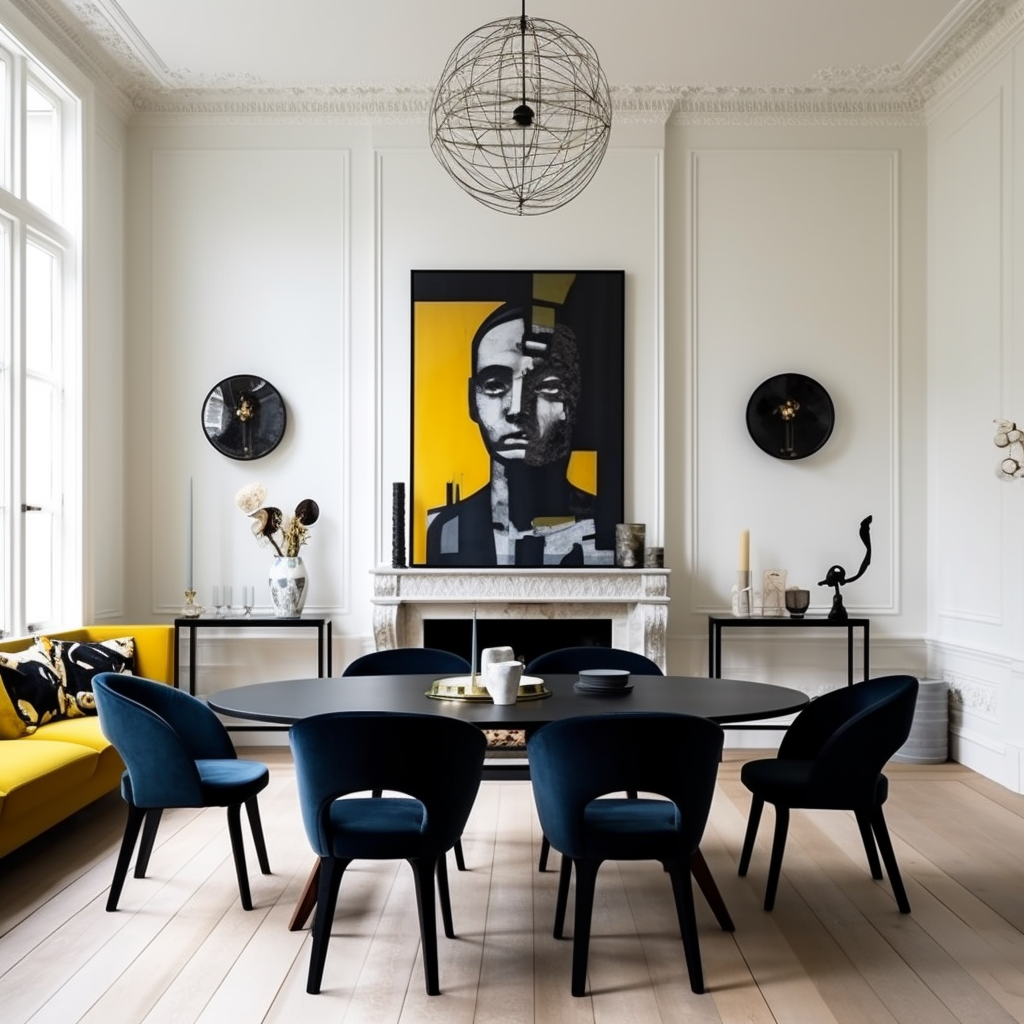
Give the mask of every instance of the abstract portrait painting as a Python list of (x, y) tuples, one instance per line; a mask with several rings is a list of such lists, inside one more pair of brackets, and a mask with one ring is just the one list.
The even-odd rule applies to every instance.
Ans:
[(411, 565), (416, 566), (613, 566), (616, 524), (623, 519), (624, 272), (620, 271), (412, 271), (412, 368)]

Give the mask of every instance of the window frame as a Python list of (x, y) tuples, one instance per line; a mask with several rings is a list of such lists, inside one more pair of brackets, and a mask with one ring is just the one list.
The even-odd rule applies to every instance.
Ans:
[[(0, 26), (0, 58), (3, 62), (2, 126), (0, 132), (0, 220), (7, 229), (5, 251), (0, 252), (0, 514), (0, 635), (19, 635), (81, 620), (83, 612), (82, 465), (84, 454), (82, 398), (83, 386), (82, 351), (83, 345), (82, 288), (84, 153), (82, 138), (84, 100)], [(44, 621), (27, 622), (26, 583), (26, 494), (27, 439), (26, 386), (28, 375), (26, 348), (26, 255), (30, 243), (53, 255), (60, 269), (55, 277), (53, 329), (58, 363), (54, 383), (58, 422), (53, 426), (51, 454), (56, 464), (50, 614)], [(60, 179), (52, 188), (52, 213), (28, 201), (27, 160), (28, 114), (26, 104), (29, 83), (55, 105), (60, 127), (51, 143), (59, 152), (59, 164), (50, 170)]]

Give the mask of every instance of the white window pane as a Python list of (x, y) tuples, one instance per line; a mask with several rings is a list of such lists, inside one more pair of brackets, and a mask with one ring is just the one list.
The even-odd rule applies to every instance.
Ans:
[(29, 372), (44, 374), (52, 373), (56, 368), (55, 351), (57, 314), (57, 261), (53, 255), (30, 242), (26, 248), (26, 365)]
[(29, 201), (51, 214), (59, 213), (56, 200), (59, 183), (60, 149), (60, 128), (58, 108), (50, 98), (29, 83), (26, 92), (27, 115), (26, 134), (26, 195)]
[(0, 144), (3, 150), (0, 154), (0, 186), (9, 189), (10, 185), (8, 172), (11, 162), (8, 150), (8, 143), (11, 135), (8, 123), (9, 69), (6, 55), (0, 53)]
[(42, 624), (52, 621), (54, 617), (53, 599), (54, 595), (54, 517), (45, 511), (25, 512), (25, 586), (26, 620), (29, 625)]
[(58, 411), (58, 398), (53, 387), (47, 382), (29, 378), (26, 382), (26, 441), (25, 490), (27, 501), (31, 504), (51, 504), (55, 490), (55, 468), (56, 440), (59, 436)]

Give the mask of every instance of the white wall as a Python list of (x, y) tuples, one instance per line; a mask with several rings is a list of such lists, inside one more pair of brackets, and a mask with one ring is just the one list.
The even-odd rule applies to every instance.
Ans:
[(993, 443), (995, 417), (1024, 421), (1024, 390), (1020, 378), (1024, 350), (1020, 314), (1024, 290), (1020, 275), (1024, 109), (1021, 74), (1024, 45), (1019, 43), (967, 82), (934, 116), (929, 128), (929, 566), (929, 626), (932, 673), (949, 679), (953, 696), (953, 751), (955, 758), (1019, 791), (1024, 791), (1021, 759), (1024, 706), (1024, 639), (1021, 630), (1021, 524), (1024, 519), (1024, 482), (1001, 483), (994, 474), (1001, 454)]
[(131, 477), (126, 466), (124, 291), (124, 219), (126, 132), (124, 125), (103, 103), (90, 104), (86, 140), (86, 225), (87, 241), (84, 280), (86, 298), (83, 372), (85, 383), (85, 450), (90, 453), (89, 470), (84, 476), (86, 513), (84, 542), (86, 593), (86, 620), (94, 622), (123, 621), (127, 612), (126, 589), (127, 551), (124, 542), (126, 526), (124, 496)]
[[(807, 127), (781, 128), (680, 126), (670, 134), (667, 274), (668, 392), (679, 400), (667, 403), (669, 563), (684, 570), (673, 579), (670, 662), (677, 670), (698, 673), (706, 668), (706, 614), (726, 607), (736, 575), (737, 535), (749, 527), (755, 587), (767, 568), (787, 569), (789, 583), (812, 590), (812, 613), (830, 609), (832, 589), (816, 586), (834, 562), (854, 575), (865, 552), (858, 535), (860, 520), (871, 514), (872, 562), (863, 577), (842, 591), (847, 612), (872, 619), (871, 672), (922, 671), (925, 585), (923, 232), (924, 136), (922, 129)], [(805, 373), (824, 385), (835, 405), (835, 428), (825, 447), (806, 459), (784, 463), (755, 447), (744, 423), (747, 400), (761, 381), (783, 371)], [(845, 635), (790, 631), (759, 634), (729, 632), (723, 648), (724, 675), (794, 682), (815, 693), (846, 679)]]
[[(648, 544), (664, 544), (671, 581), (670, 670), (698, 675), (706, 671), (706, 614), (727, 607), (739, 528), (752, 530), (754, 570), (780, 566), (813, 590), (820, 608), (828, 595), (813, 586), (834, 561), (856, 570), (863, 552), (857, 532), (862, 517), (873, 514), (874, 564), (845, 596), (850, 611), (874, 619), (873, 668), (923, 668), (924, 595), (923, 390), (923, 130), (707, 128), (620, 123), (597, 178), (575, 202), (545, 217), (516, 218), (489, 211), (462, 193), (435, 163), (420, 125), (138, 127), (130, 130), (127, 251), (127, 342), (130, 604), (136, 618), (170, 618), (181, 604), (187, 479), (195, 485), (196, 586), (204, 603), (214, 583), (262, 583), (269, 558), (254, 542), (232, 499), (239, 485), (260, 478), (280, 505), (313, 496), (323, 511), (305, 555), (312, 580), (308, 609), (334, 617), (336, 666), (371, 645), (370, 569), (390, 557), (391, 484), (409, 475), (409, 286), (411, 269), (624, 269), (626, 273), (626, 518), (647, 524)], [(798, 464), (784, 464), (761, 453), (746, 434), (743, 409), (755, 385), (785, 369), (811, 374), (827, 386), (837, 406), (836, 433), (821, 454)], [(198, 415), (207, 390), (223, 377), (243, 371), (263, 374), (279, 388), (288, 406), (289, 428), (281, 448), (256, 463), (233, 463), (208, 446)], [(750, 636), (728, 643), (726, 669), (749, 677), (793, 680), (813, 691), (845, 682), (845, 633)], [(304, 639), (209, 639), (201, 647), (202, 690), (262, 676), (310, 671)]]

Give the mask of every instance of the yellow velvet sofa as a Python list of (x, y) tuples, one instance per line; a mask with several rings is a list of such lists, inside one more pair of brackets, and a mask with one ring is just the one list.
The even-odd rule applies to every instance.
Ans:
[[(0, 740), (0, 858), (118, 786), (124, 766), (118, 754), (102, 734), (97, 716), (56, 720), (16, 739)], [(169, 625), (103, 625), (46, 633), (54, 639), (97, 642), (129, 636), (135, 637), (135, 674), (171, 684), (173, 677), (173, 627)], [(34, 636), (0, 641), (0, 651), (14, 653), (33, 646)]]

